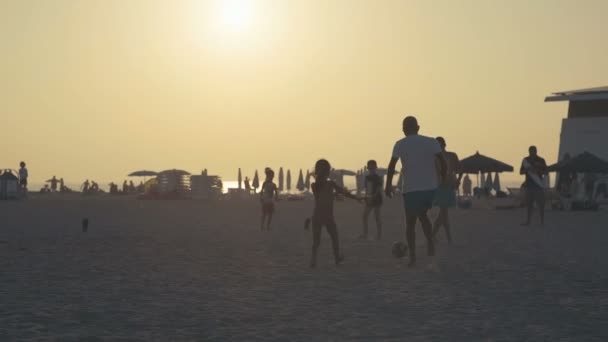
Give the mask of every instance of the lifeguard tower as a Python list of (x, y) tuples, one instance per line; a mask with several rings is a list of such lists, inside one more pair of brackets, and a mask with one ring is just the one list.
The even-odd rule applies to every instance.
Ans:
[(562, 122), (558, 159), (562, 160), (567, 153), (571, 158), (584, 152), (589, 152), (604, 160), (608, 160), (608, 86), (604, 87), (592, 88), (553, 93), (552, 95), (545, 98), (545, 102), (569, 101), (568, 116)]

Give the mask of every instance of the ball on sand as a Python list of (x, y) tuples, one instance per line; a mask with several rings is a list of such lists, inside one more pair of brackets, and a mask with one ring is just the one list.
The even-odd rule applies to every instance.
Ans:
[(403, 258), (407, 253), (407, 246), (404, 242), (400, 241), (397, 241), (393, 243), (392, 248), (392, 255), (396, 258)]

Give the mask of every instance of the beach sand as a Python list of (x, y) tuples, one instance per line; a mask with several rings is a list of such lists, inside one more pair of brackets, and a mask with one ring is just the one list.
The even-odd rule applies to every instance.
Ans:
[[(454, 245), (448, 246), (444, 238), (439, 241), (436, 257), (427, 257), (422, 231), (418, 229), (418, 267), (407, 269), (406, 261), (392, 258), (390, 245), (403, 237), (401, 200), (388, 200), (384, 209), (385, 235), (382, 241), (362, 241), (354, 238), (360, 233), (361, 206), (353, 201), (336, 203), (336, 216), (346, 263), (338, 267), (333, 265), (329, 237), (323, 233), (318, 269), (308, 269), (312, 233), (303, 229), (303, 220), (311, 213), (311, 201), (279, 202), (272, 232), (260, 232), (257, 201), (141, 201), (126, 199), (67, 197), (0, 203), (0, 341), (106, 341), (289, 340), (300, 341), (351, 340), (438, 341), (593, 341), (608, 340), (608, 213), (548, 213), (546, 228), (519, 226), (524, 214), (522, 210), (458, 209), (452, 214)], [(83, 234), (80, 221), (89, 217), (89, 231)]]

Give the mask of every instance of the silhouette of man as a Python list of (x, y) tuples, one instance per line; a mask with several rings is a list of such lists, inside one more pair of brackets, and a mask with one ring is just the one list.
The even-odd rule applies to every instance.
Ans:
[(29, 173), (25, 162), (21, 161), (20, 163), (19, 176), (19, 182), (20, 190), (25, 194), (27, 194), (27, 189)]
[(56, 192), (57, 191), (58, 181), (56, 177), (57, 176), (53, 176), (50, 182), (51, 184), (51, 190), (52, 192)]
[(520, 170), (520, 174), (525, 176), (525, 180), (524, 184), (527, 210), (527, 221), (522, 225), (527, 226), (530, 224), (535, 202), (539, 210), (540, 220), (541, 225), (544, 225), (544, 207), (545, 203), (544, 182), (544, 178), (547, 174), (547, 166), (545, 160), (538, 156), (536, 147), (530, 145), (528, 157), (524, 158)]
[[(409, 249), (410, 267), (416, 264), (415, 230), (416, 222), (420, 220), (427, 242), (427, 254), (432, 257), (435, 253), (432, 235), (432, 225), (427, 215), (428, 210), (432, 207), (435, 193), (439, 184), (438, 179), (443, 182), (446, 177), (446, 162), (441, 147), (436, 139), (418, 134), (420, 128), (416, 118), (408, 115), (403, 121), (403, 131), (406, 137), (396, 142), (394, 146), (391, 159), (389, 163), (385, 192), (387, 197), (393, 197), (392, 181), (397, 161), (401, 160), (403, 176), (402, 193), (406, 219), (406, 236)], [(437, 164), (440, 169), (438, 173)]]
[(449, 208), (456, 206), (456, 191), (459, 185), (459, 179), (457, 175), (460, 168), (460, 162), (456, 153), (447, 151), (446, 148), (447, 144), (443, 137), (437, 137), (436, 139), (439, 143), (442, 149), (442, 153), (447, 163), (447, 176), (442, 183), (440, 183), (437, 191), (435, 200), (439, 208), (439, 214), (434, 224), (433, 232), (433, 236), (436, 236), (442, 226), (444, 227), (448, 243), (452, 243), (449, 215)]

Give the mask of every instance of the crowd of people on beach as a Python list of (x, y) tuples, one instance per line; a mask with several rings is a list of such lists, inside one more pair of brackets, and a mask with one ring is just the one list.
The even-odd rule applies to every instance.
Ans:
[[(339, 246), (338, 230), (334, 214), (334, 202), (338, 195), (359, 201), (364, 204), (362, 212), (362, 232), (359, 239), (369, 239), (368, 217), (373, 214), (376, 226), (376, 240), (382, 239), (382, 209), (384, 197), (392, 198), (396, 191), (392, 184), (397, 164), (401, 163), (401, 176), (398, 186), (402, 198), (406, 221), (405, 227), (409, 265), (416, 264), (416, 224), (420, 222), (427, 244), (427, 254), (433, 257), (438, 235), (443, 227), (448, 244), (452, 242), (452, 235), (449, 208), (456, 206), (458, 190), (462, 183), (464, 196), (476, 195), (470, 177), (461, 172), (459, 159), (456, 153), (448, 151), (446, 140), (442, 137), (432, 138), (419, 134), (420, 127), (416, 118), (408, 115), (403, 121), (402, 128), (405, 136), (394, 144), (386, 176), (386, 185), (378, 172), (378, 164), (374, 159), (366, 162), (367, 173), (364, 178), (365, 195), (353, 194), (331, 177), (333, 170), (329, 161), (321, 159), (316, 162), (313, 176), (315, 180), (311, 187), (314, 199), (312, 215), (305, 220), (305, 229), (312, 227), (313, 237), (312, 252), (310, 266), (316, 267), (321, 232), (324, 226), (330, 237), (336, 265), (340, 264), (344, 259)], [(535, 207), (539, 209), (540, 223), (544, 225), (544, 178), (547, 174), (547, 166), (545, 160), (538, 155), (536, 147), (531, 146), (527, 157), (523, 159), (519, 174), (525, 175), (525, 201), (527, 208), (527, 218), (523, 225), (529, 225)], [(274, 171), (266, 167), (265, 174), (266, 178), (261, 187), (260, 195), (261, 207), (261, 230), (270, 230), (275, 207), (275, 202), (279, 200), (279, 190), (274, 182)], [(131, 181), (124, 180), (121, 190), (116, 183), (109, 183), (110, 194), (131, 194), (142, 193), (145, 187), (143, 181), (137, 186)], [(47, 192), (60, 192), (71, 191), (65, 185), (63, 178), (53, 176), (43, 190)], [(27, 192), (28, 172), (25, 162), (21, 162), (19, 172), (19, 185), (22, 192)], [(81, 190), (83, 194), (93, 194), (103, 192), (95, 181), (86, 180), (82, 185)], [(429, 219), (428, 212), (434, 206), (439, 207), (439, 212), (434, 222)], [(245, 189), (250, 192), (251, 186), (247, 177), (245, 181)], [(570, 179), (565, 175), (562, 182), (566, 183)]]

